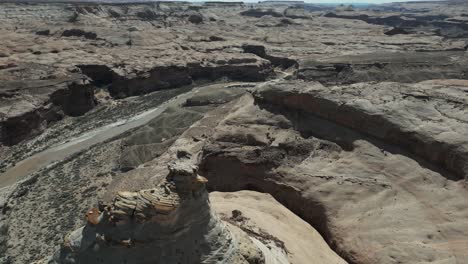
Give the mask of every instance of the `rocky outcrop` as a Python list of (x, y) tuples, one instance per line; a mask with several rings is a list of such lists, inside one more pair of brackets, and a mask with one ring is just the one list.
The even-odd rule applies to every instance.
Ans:
[(383, 34), (390, 36), (401, 34), (409, 34), (409, 32), (408, 32), (402, 28), (396, 27), (389, 30), (387, 31)]
[[(188, 262), (187, 254), (194, 254), (196, 263), (223, 252), (220, 262), (235, 263), (229, 256), (248, 262), (262, 261), (261, 249), (266, 263), (275, 253), (283, 263), (342, 263), (330, 248), (352, 264), (438, 263), (466, 263), (467, 214), (466, 173), (466, 80), (419, 81), (437, 78), (467, 79), (466, 39), (467, 5), (419, 1), (419, 2), (336, 9), (334, 17), (321, 15), (331, 7), (303, 4), (310, 13), (285, 3), (258, 4), (257, 9), (217, 4), (195, 5), (183, 2), (119, 3), (2, 3), (0, 7), (0, 81), (6, 88), (0, 91), (2, 140), (20, 144), (0, 147), (0, 186), (6, 200), (0, 202), (0, 263), (33, 263), (53, 254), (56, 246), (63, 245), (55, 258), (59, 263), (79, 259), (85, 262), (118, 262), (123, 259), (136, 262)], [(184, 161), (190, 153), (201, 156), (200, 171), (208, 180), (207, 189), (225, 191), (254, 190), (269, 194), (289, 210), (289, 218), (280, 211), (269, 210), (266, 196), (238, 194), (223, 194), (223, 200), (234, 200), (218, 219), (212, 211), (204, 193), (186, 195), (169, 179), (166, 164), (174, 160)], [(317, 229), (325, 240), (304, 240), (306, 226)], [(94, 87), (99, 108), (92, 112)], [(86, 112), (85, 116), (55, 121), (66, 115), (80, 115)], [(77, 29), (72, 37), (61, 36), (63, 31)], [(83, 82), (83, 74), (91, 78), (91, 84)], [(26, 141), (15, 141), (29, 138), (42, 132), (41, 136)], [(63, 236), (71, 233), (66, 244), (62, 245)], [(308, 221), (299, 225), (287, 219)], [(187, 179), (198, 179), (191, 170)], [(71, 74), (79, 75), (74, 86)]]
[(305, 58), (299, 61), (299, 68), (297, 72), (297, 78), (312, 81), (318, 81), (324, 84), (348, 84), (360, 82), (377, 81), (396, 81), (406, 83), (411, 83), (434, 79), (468, 79), (466, 63), (467, 58), (464, 52), (418, 52), (396, 53), (382, 53), (384, 52), (361, 55), (334, 57), (321, 60), (310, 60)]
[(203, 22), (203, 17), (199, 14), (193, 14), (188, 17), (188, 21), (194, 24), (199, 24)]
[(166, 67), (162, 66), (153, 68), (150, 72), (144, 72), (139, 76), (135, 76), (135, 78), (131, 78), (120, 76), (112, 80), (112, 82), (108, 89), (111, 95), (116, 98), (122, 98), (130, 96), (145, 94), (157, 90), (179, 87), (185, 85), (191, 84), (192, 80), (186, 67), (170, 66)]
[[(283, 83), (266, 89), (256, 94), (258, 102), (262, 102), (292, 109), (301, 110), (379, 139), (390, 144), (399, 146), (425, 159), (430, 163), (436, 164), (453, 173), (460, 178), (468, 178), (468, 142), (464, 136), (468, 129), (468, 120), (462, 117), (466, 115), (468, 99), (462, 88), (457, 86), (447, 87), (441, 90), (429, 84), (405, 85), (394, 83), (368, 84), (357, 84), (352, 86), (332, 87), (333, 93), (319, 84), (313, 84)], [(385, 98), (391, 98), (391, 105), (386, 104)], [(458, 109), (458, 111), (449, 113), (449, 109)], [(430, 98), (430, 103), (426, 102)]]
[(59, 114), (55, 113), (49, 107), (45, 108), (41, 108), (35, 109), (29, 112), (23, 113), (16, 116), (8, 117), (0, 123), (1, 135), (1, 141), (3, 145), (11, 146), (19, 143), (20, 142), (33, 136), (39, 135), (47, 126), (47, 123), (51, 122), (56, 121), (62, 118)]
[[(144, 9), (146, 10), (136, 12), (136, 16), (141, 19), (144, 20), (149, 21), (156, 20), (164, 18), (165, 17), (161, 14), (157, 13), (154, 11), (150, 9)], [(121, 16), (120, 14), (113, 10), (111, 14), (115, 17), (116, 16), (120, 18)]]
[(78, 116), (83, 114), (92, 109), (96, 103), (94, 97), (94, 86), (88, 83), (86, 77), (80, 79), (77, 75), (71, 79), (69, 78), (54, 80), (1, 81), (1, 94), (0, 101), (2, 105), (0, 108), (1, 117), (0, 126), (1, 133), (0, 142), (5, 145), (14, 145), (26, 139), (30, 138), (39, 134), (52, 123), (62, 118), (64, 114), (72, 116)]
[(254, 17), (259, 18), (264, 16), (281, 17), (284, 15), (280, 13), (275, 11), (272, 9), (249, 9), (249, 10), (241, 12), (240, 15), (245, 16)]
[(81, 71), (84, 75), (88, 76), (93, 82), (95, 85), (100, 87), (108, 85), (112, 83), (115, 78), (118, 78), (118, 75), (109, 67), (105, 65), (93, 64), (87, 64), (85, 65), (77, 65), (77, 66)]
[(222, 61), (215, 64), (205, 64), (194, 63), (188, 65), (190, 75), (193, 80), (203, 79), (214, 80), (225, 77), (232, 80), (241, 81), (250, 81), (257, 82), (266, 80), (268, 76), (272, 73), (271, 65), (268, 61), (256, 58), (239, 56), (238, 58), (230, 58), (226, 61)]
[(311, 19), (311, 15), (302, 7), (289, 7), (284, 10), (283, 15), (288, 18), (295, 19)]
[[(333, 249), (349, 263), (414, 263), (428, 261), (439, 263), (449, 260), (463, 263), (465, 251), (456, 249), (465, 233), (468, 227), (465, 220), (466, 210), (460, 208), (467, 196), (461, 173), (466, 160), (465, 120), (466, 102), (462, 87), (447, 83), (436, 85), (429, 83), (406, 85), (386, 83), (377, 85), (369, 84), (327, 88), (317, 84), (294, 82), (265, 85), (251, 97), (245, 96), (236, 110), (218, 126), (211, 142), (204, 147), (201, 170), (208, 180), (208, 189), (224, 191), (251, 190), (268, 193), (318, 230)], [(406, 130), (395, 140), (385, 137), (392, 128)], [(441, 158), (442, 164), (434, 159)], [(459, 159), (451, 159), (458, 155)]]
[(336, 18), (349, 19), (355, 19), (364, 21), (369, 23), (382, 25), (404, 27), (415, 27), (422, 26), (426, 25), (426, 22), (413, 20), (403, 16), (396, 15), (381, 17), (376, 17), (366, 14), (361, 14), (357, 12), (347, 11), (349, 12), (335, 13), (331, 12), (324, 15), (326, 17)]
[(249, 53), (254, 54), (260, 57), (264, 58), (267, 56), (265, 47), (261, 45), (248, 44), (244, 44), (242, 47), (242, 48), (245, 53)]
[(36, 35), (45, 36), (49, 36), (50, 34), (50, 30), (48, 29), (44, 29), (46, 30), (42, 30), (36, 31)]
[(262, 253), (251, 241), (231, 232), (218, 218), (210, 208), (208, 197), (205, 187), (207, 181), (204, 177), (197, 175), (197, 168), (186, 162), (179, 161), (169, 165), (169, 173), (166, 179), (155, 188), (136, 192), (119, 192), (111, 204), (99, 206), (88, 211), (86, 215), (87, 224), (69, 235), (65, 240), (60, 250), (53, 258), (52, 263), (153, 263), (157, 262), (176, 263), (264, 263), (265, 259)]
[(89, 83), (81, 84), (77, 82), (73, 82), (68, 85), (67, 90), (59, 90), (55, 92), (51, 95), (51, 100), (54, 105), (60, 106), (64, 113), (70, 116), (79, 116), (84, 114), (96, 106), (96, 101), (94, 95), (95, 86)]
[[(221, 217), (231, 224), (237, 226), (252, 236), (263, 242), (270, 241), (267, 245), (271, 248), (279, 247), (286, 251), (290, 263), (324, 263), (345, 264), (346, 262), (338, 256), (328, 246), (318, 232), (303, 220), (282, 205), (269, 194), (246, 190), (237, 192), (214, 192), (210, 193), (210, 199), (212, 206)], [(287, 262), (285, 260), (276, 262), (279, 263)]]
[(97, 39), (97, 34), (93, 32), (87, 32), (83, 30), (79, 29), (69, 29), (63, 31), (61, 36), (66, 37), (84, 37), (84, 38), (93, 40)]
[(249, 53), (254, 54), (260, 57), (270, 61), (273, 66), (277, 67), (288, 68), (293, 67), (297, 67), (298, 65), (297, 61), (293, 59), (285, 57), (275, 56), (267, 54), (265, 47), (261, 45), (247, 44), (243, 44), (242, 48), (245, 53)]
[(176, 88), (186, 85), (192, 84), (193, 81), (202, 80), (214, 81), (223, 78), (242, 81), (264, 81), (271, 74), (272, 70), (270, 62), (254, 56), (240, 56), (232, 58), (227, 58), (227, 60), (218, 60), (217, 62), (197, 63), (188, 63), (183, 66), (170, 65), (153, 67), (147, 72), (142, 72), (134, 74), (122, 75), (118, 74), (112, 69), (104, 65), (79, 65), (82, 72), (90, 77), (96, 85), (107, 86), (110, 93), (114, 98), (121, 98), (144, 94), (163, 89)]
[(343, 12), (335, 13), (332, 12), (325, 14), (326, 17), (348, 19), (352, 19), (361, 20), (371, 24), (383, 25), (397, 27), (413, 33), (416, 33), (421, 30), (449, 38), (465, 38), (468, 34), (468, 25), (463, 21), (453, 21), (447, 20), (448, 16), (446, 15), (430, 15), (414, 14), (410, 12), (407, 14), (403, 14), (385, 15), (372, 13), (370, 14), (358, 12)]

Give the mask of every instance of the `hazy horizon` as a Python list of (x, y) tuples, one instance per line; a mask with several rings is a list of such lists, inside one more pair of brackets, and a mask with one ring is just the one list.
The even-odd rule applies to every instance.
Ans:
[[(398, 2), (404, 2), (425, 1), (440, 1), (438, 0), (305, 0), (303, 1), (307, 3), (328, 4), (337, 4), (344, 3), (349, 4), (356, 3), (377, 4), (387, 3)], [(203, 2), (216, 1), (235, 2), (239, 1), (248, 2), (253, 2), (266, 1), (264, 0), (189, 0), (187, 1), (194, 2)], [(282, 0), (285, 1), (295, 1), (293, 0)]]
[(426, 1), (428, 0), (373, 0), (351, 1), (333, 0), (310, 0), (304, 2), (311, 3), (363, 3), (378, 4), (382, 3), (401, 2)]

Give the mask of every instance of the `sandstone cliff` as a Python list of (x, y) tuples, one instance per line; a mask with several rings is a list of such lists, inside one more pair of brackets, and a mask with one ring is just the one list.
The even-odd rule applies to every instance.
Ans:
[(178, 161), (169, 165), (169, 174), (164, 182), (154, 188), (135, 192), (119, 192), (112, 204), (102, 204), (97, 208), (90, 209), (86, 215), (87, 225), (73, 232), (66, 237), (62, 247), (53, 258), (51, 263), (153, 263), (157, 262), (176, 263), (266, 263), (263, 254), (242, 232), (232, 233), (211, 209), (205, 187), (207, 181), (204, 177), (197, 175), (197, 169), (187, 161)]

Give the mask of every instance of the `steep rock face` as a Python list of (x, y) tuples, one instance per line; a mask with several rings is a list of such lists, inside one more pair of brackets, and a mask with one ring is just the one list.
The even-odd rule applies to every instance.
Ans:
[(259, 18), (264, 16), (281, 17), (284, 15), (280, 13), (275, 11), (272, 9), (249, 9), (249, 10), (241, 12), (240, 15), (245, 16), (254, 17)]
[(188, 17), (188, 21), (194, 24), (199, 24), (203, 22), (203, 16), (202, 18), (201, 14), (193, 14)]
[(431, 14), (426, 15), (409, 12), (401, 14), (393, 13), (395, 14), (386, 14), (370, 13), (370, 14), (363, 12), (363, 13), (359, 12), (344, 12), (334, 13), (332, 12), (325, 14), (326, 17), (348, 19), (355, 19), (364, 21), (371, 24), (383, 25), (397, 27), (416, 33), (419, 31), (424, 31), (437, 34), (438, 35), (449, 38), (466, 38), (468, 35), (468, 25), (463, 21), (448, 20), (449, 16), (444, 14), (431, 15)]
[(269, 61), (249, 56), (238, 56), (240, 57), (228, 58), (224, 60), (220, 60), (215, 63), (201, 64), (197, 63), (189, 64), (188, 66), (190, 74), (194, 80), (199, 79), (215, 80), (224, 77), (234, 80), (241, 81), (265, 81), (268, 76), (272, 73), (271, 64)]
[(96, 104), (94, 96), (94, 86), (88, 83), (84, 84), (80, 84), (76, 82), (74, 82), (68, 85), (68, 89), (64, 90), (59, 90), (51, 95), (51, 99), (54, 105), (58, 105), (62, 108), (65, 114), (72, 116), (79, 116), (84, 114), (93, 108)]
[(212, 81), (224, 78), (241, 81), (265, 81), (268, 76), (272, 73), (271, 62), (254, 56), (241, 54), (241, 56), (229, 57), (224, 57), (217, 60), (204, 63), (193, 62), (182, 66), (172, 65), (167, 65), (155, 66), (148, 70), (129, 74), (115, 72), (119, 69), (114, 69), (105, 65), (79, 65), (80, 70), (92, 79), (96, 85), (102, 85), (107, 86), (110, 93), (114, 98), (121, 98), (144, 94), (163, 89), (175, 88), (190, 84), (194, 81), (199, 80), (208, 80)]
[(464, 79), (468, 78), (468, 69), (466, 65), (467, 58), (464, 52), (422, 52), (400, 53), (375, 53), (358, 55), (334, 57), (318, 60), (310, 60), (306, 58), (299, 61), (299, 68), (297, 72), (297, 78), (312, 81), (318, 81), (325, 84), (346, 84), (370, 81), (394, 81), (408, 83), (418, 82), (426, 80), (437, 79)]
[(64, 78), (56, 80), (38, 80), (16, 81), (1, 81), (0, 112), (2, 119), (0, 122), (0, 142), (6, 145), (13, 145), (33, 136), (40, 134), (49, 124), (61, 119), (64, 113), (71, 116), (76, 116), (81, 115), (92, 109), (95, 105), (94, 92), (94, 86), (88, 83), (86, 78), (72, 77), (74, 78)]
[(83, 30), (79, 29), (68, 29), (70, 30), (65, 30), (63, 31), (61, 36), (66, 37), (83, 37), (87, 39), (91, 39), (94, 40), (97, 38), (97, 34), (92, 32), (87, 32)]
[(390, 30), (385, 32), (384, 34), (390, 36), (392, 36), (400, 34), (409, 34), (409, 32), (407, 32), (407, 31), (403, 29), (398, 27), (395, 27)]
[(84, 75), (88, 76), (93, 82), (95, 85), (100, 86), (104, 86), (109, 84), (112, 83), (112, 82), (114, 78), (118, 78), (118, 75), (109, 67), (105, 65), (93, 64), (87, 64), (85, 65), (77, 65), (77, 66), (81, 71)]
[(264, 46), (260, 45), (258, 45), (246, 44), (242, 46), (244, 52), (247, 53), (251, 53), (263, 58), (267, 56), (266, 51)]
[(268, 238), (273, 239), (273, 246), (269, 243), (270, 247), (279, 246), (287, 252), (287, 257), (290, 263), (300, 264), (305, 263), (322, 263), (345, 264), (346, 262), (330, 249), (319, 233), (303, 220), (282, 205), (269, 194), (252, 191), (240, 191), (238, 192), (214, 192), (210, 193), (210, 199), (212, 206), (221, 217), (231, 224), (239, 227), (243, 230), (262, 241), (268, 241)]
[(108, 88), (111, 95), (116, 98), (122, 98), (130, 96), (145, 94), (156, 90), (172, 88), (193, 83), (186, 67), (179, 67), (175, 66), (163, 67), (154, 67), (150, 72), (145, 72), (135, 78), (131, 78), (119, 76), (116, 80), (113, 80), (110, 87)]
[[(460, 116), (435, 115), (437, 122), (427, 121), (429, 109), (452, 105), (447, 101), (435, 106), (416, 98), (423, 92), (441, 100), (461, 96), (462, 87), (455, 87), (446, 83), (435, 88), (433, 84), (424, 83), (413, 86), (404, 86), (406, 99), (399, 100), (397, 96), (381, 93), (391, 93), (393, 89), (402, 89), (401, 85), (392, 89), (392, 84), (366, 85), (332, 88), (324, 88), (318, 85), (296, 83), (266, 86), (251, 97), (244, 97), (238, 110), (232, 113), (218, 126), (211, 142), (204, 147), (201, 170), (209, 181), (208, 188), (212, 190), (231, 191), (246, 189), (269, 193), (284, 205), (316, 228), (336, 252), (350, 263), (416, 263), (421, 262), (444, 263), (463, 263), (466, 258), (464, 238), (468, 229), (463, 201), (468, 197), (464, 184), (442, 167), (414, 156), (405, 146), (374, 135), (373, 131), (386, 130), (386, 123), (370, 121), (378, 116), (389, 119), (397, 125), (403, 126), (405, 122), (418, 123), (418, 118), (425, 118), (418, 131), (409, 132), (415, 135), (431, 134), (433, 139), (440, 140), (445, 131), (451, 130), (451, 139), (446, 138), (446, 143), (459, 143), (445, 146), (454, 154), (467, 147), (459, 129), (464, 129), (464, 121), (459, 119), (465, 108), (456, 103)], [(393, 109), (379, 113), (380, 105), (369, 95), (374, 93), (376, 101), (386, 101), (386, 109)], [(338, 104), (326, 103), (345, 96), (350, 97)], [(436, 147), (429, 141), (420, 141), (424, 148)], [(322, 94), (325, 98), (315, 100), (311, 94)], [(460, 160), (456, 164), (461, 169), (467, 161)], [(338, 107), (343, 112), (338, 116), (336, 111)], [(345, 125), (346, 121), (352, 122), (354, 126)], [(403, 142), (407, 139), (400, 137)]]
[(39, 134), (47, 127), (47, 123), (59, 120), (62, 116), (54, 112), (55, 111), (48, 107), (40, 107), (29, 112), (23, 113), (19, 115), (10, 117), (0, 123), (1, 137), (1, 142), (5, 145), (9, 146), (17, 144), (23, 140), (28, 138)]
[[(169, 173), (165, 181), (154, 188), (135, 192), (119, 192), (111, 204), (92, 209), (85, 215), (88, 222), (86, 226), (75, 231), (66, 238), (61, 249), (53, 258), (52, 263), (153, 263), (157, 262), (176, 263), (264, 263), (264, 257), (260, 250), (254, 246), (252, 242), (235, 235), (223, 224), (211, 210), (205, 186), (206, 181), (204, 177), (197, 175), (197, 168), (186, 161), (178, 161), (169, 165)], [(241, 250), (241, 240), (243, 244)]]
[(280, 67), (284, 68), (297, 67), (298, 65), (297, 61), (293, 59), (285, 57), (274, 56), (269, 54), (267, 54), (265, 47), (261, 45), (260, 45), (245, 44), (241, 46), (245, 53), (249, 53), (254, 54), (260, 57), (270, 61), (273, 66)]
[[(276, 99), (264, 100), (268, 93), (264, 91), (254, 98), (244, 97), (243, 105), (228, 117), (218, 126), (211, 142), (205, 146), (200, 169), (209, 181), (208, 188), (212, 190), (231, 191), (246, 189), (269, 193), (289, 209), (315, 227), (338, 254), (350, 263), (419, 263), (423, 262), (442, 263), (463, 263), (466, 256), (464, 251), (467, 226), (466, 219), (467, 211), (463, 205), (467, 196), (463, 181), (451, 181), (451, 174), (439, 167), (419, 159), (405, 150), (359, 132), (367, 127), (364, 122), (361, 129), (350, 129), (336, 123), (333, 119), (321, 118), (311, 111), (302, 111), (296, 108), (288, 94), (296, 93), (296, 98), (304, 95), (305, 91), (298, 83), (296, 88), (289, 86), (286, 93), (278, 93)], [(352, 120), (356, 113), (348, 111), (347, 107), (337, 108), (308, 99), (302, 102), (294, 101), (299, 105), (315, 106), (331, 113), (337, 110), (341, 120)], [(332, 89), (321, 89), (331, 97), (341, 95)], [(354, 93), (365, 93), (371, 88), (353, 87)], [(438, 91), (449, 95), (448, 87)], [(357, 110), (367, 113), (370, 108)], [(413, 115), (407, 108), (408, 118)]]
[(291, 18), (294, 19), (311, 19), (311, 15), (302, 7), (289, 7), (285, 9), (283, 13), (285, 17)]
[[(468, 141), (464, 135), (468, 132), (467, 107), (468, 100), (464, 87), (452, 86), (440, 87), (431, 84), (403, 85), (397, 83), (359, 84), (352, 86), (332, 87), (331, 91), (318, 84), (281, 83), (268, 88), (256, 95), (258, 101), (304, 111), (377, 138), (391, 144), (400, 146), (431, 162), (439, 165), (452, 172), (460, 178), (468, 178)], [(299, 91), (290, 88), (300, 89)], [(430, 98), (431, 102), (426, 101)]]
[[(213, 208), (218, 209), (224, 207), (224, 211), (216, 211), (222, 214), (221, 219), (229, 223), (228, 228), (232, 225), (238, 226), (248, 234), (251, 238), (259, 240), (271, 249), (264, 252), (266, 263), (288, 263), (287, 258), (292, 263), (303, 263), (296, 260), (301, 259), (307, 259), (325, 263), (344, 263), (324, 242), (315, 232), (309, 233), (310, 229), (297, 228), (302, 225), (291, 225), (290, 219), (284, 216), (276, 215), (274, 210), (263, 208), (268, 199), (264, 198), (265, 194), (260, 197), (256, 197), (249, 200), (249, 195), (239, 194), (239, 200), (233, 199), (237, 194), (224, 193), (227, 202), (232, 202), (234, 208), (230, 209), (225, 207), (219, 203), (219, 199), (211, 200)], [(109, 194), (117, 194), (119, 190), (130, 189), (134, 190), (143, 189), (158, 178), (157, 173), (162, 170), (170, 155), (186, 158), (188, 150), (191, 153), (200, 153), (204, 145), (211, 141), (213, 132), (218, 131), (217, 124), (226, 118), (231, 112), (247, 104), (243, 97), (240, 102), (234, 101), (215, 109), (193, 125), (176, 140), (168, 151), (161, 156), (127, 173), (125, 177), (120, 177), (112, 184), (108, 186)], [(242, 185), (243, 178), (237, 177), (231, 178), (230, 167), (226, 167), (220, 172), (219, 179), (226, 175), (225, 184), (231, 184)], [(301, 241), (296, 239), (295, 232), (300, 232)], [(291, 148), (299, 149), (302, 142), (300, 142)], [(246, 206), (254, 208), (251, 215)], [(261, 219), (267, 226), (260, 223), (255, 219)], [(113, 200), (107, 194), (105, 200)], [(270, 221), (270, 217), (281, 220), (274, 220)], [(295, 201), (291, 204), (301, 205)], [(233, 212), (241, 210), (241, 214)], [(220, 163), (221, 167), (226, 163)], [(175, 151), (182, 149), (186, 151)]]

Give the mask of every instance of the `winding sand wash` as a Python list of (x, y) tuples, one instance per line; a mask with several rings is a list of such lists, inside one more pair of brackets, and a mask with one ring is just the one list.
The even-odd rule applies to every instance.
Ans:
[[(61, 160), (74, 154), (87, 149), (92, 146), (105, 141), (137, 127), (144, 125), (161, 114), (169, 107), (184, 103), (186, 99), (201, 91), (207, 91), (215, 88), (215, 85), (208, 85), (196, 88), (186, 93), (181, 94), (165, 102), (159, 106), (139, 114), (129, 119), (118, 121), (90, 131), (78, 137), (76, 137), (67, 142), (63, 142), (41, 152), (35, 154), (28, 158), (23, 160), (5, 172), (0, 175), (0, 188), (5, 187), (25, 178), (29, 174), (40, 169), (45, 167), (50, 164)], [(235, 83), (228, 83), (227, 86)]]

